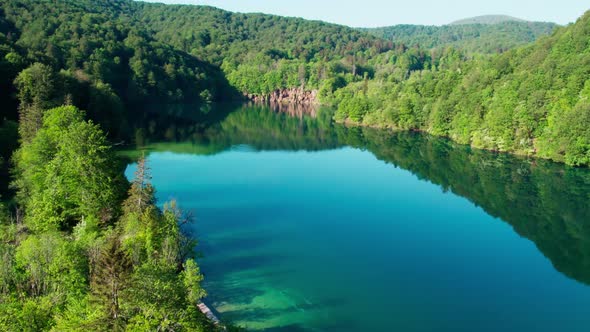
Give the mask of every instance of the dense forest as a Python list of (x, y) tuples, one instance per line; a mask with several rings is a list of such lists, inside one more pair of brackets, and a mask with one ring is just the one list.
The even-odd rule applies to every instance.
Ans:
[(482, 24), (491, 25), (496, 24), (500, 24), (508, 22), (528, 22), (522, 19), (507, 15), (503, 15), (483, 15), (465, 18), (453, 21), (448, 25), (459, 25)]
[(590, 70), (590, 11), (572, 25), (559, 29), (549, 37), (542, 38), (531, 45), (511, 50), (500, 55), (461, 60), (454, 52), (442, 57), (436, 67), (410, 72), (405, 80), (401, 80), (376, 73), (376, 79), (353, 83), (335, 92), (338, 111), (336, 118), (340, 121), (365, 125), (425, 131), (434, 135), (447, 136), (458, 142), (480, 148), (529, 155), (535, 155), (574, 165), (590, 165), (590, 81), (588, 77)]
[(192, 234), (187, 233), (186, 226), (192, 219), (171, 202), (158, 207), (150, 180), (149, 167), (143, 158), (138, 159), (136, 176), (130, 184), (122, 172), (129, 161), (116, 156), (109, 140), (125, 137), (127, 119), (135, 112), (152, 103), (175, 102), (205, 104), (234, 92), (218, 68), (155, 40), (144, 28), (137, 25), (126, 9), (130, 2), (31, 1), (2, 1), (0, 11), (0, 80), (3, 105), (0, 116), (0, 151), (2, 198), (9, 201), (0, 207), (0, 331), (116, 331), (121, 330), (214, 331), (219, 329), (200, 312), (197, 305), (205, 293), (200, 284), (203, 278), (193, 257), (196, 243)]
[[(62, 106), (44, 111), (41, 125), (22, 144), (13, 157), (17, 208), (11, 213), (3, 212), (0, 227), (0, 254), (2, 258), (0, 272), (0, 329), (4, 331), (85, 331), (151, 330), (174, 331), (213, 331), (218, 329), (197, 308), (198, 301), (206, 294), (199, 284), (203, 278), (193, 257), (194, 239), (183, 226), (192, 219), (180, 211), (175, 202), (166, 203), (162, 210), (157, 207), (148, 166), (143, 157), (139, 158), (134, 180), (129, 185), (123, 174), (124, 162), (116, 157), (103, 131), (91, 121), (84, 120), (85, 114), (74, 106)], [(20, 130), (28, 123), (22, 120)]]
[(534, 41), (540, 37), (548, 35), (556, 28), (556, 24), (541, 22), (530, 22), (508, 21), (495, 24), (483, 24), (479, 23), (436, 26), (412, 25), (398, 25), (389, 27), (362, 29), (372, 35), (398, 43), (429, 49), (443, 48), (451, 46), (462, 50), (468, 54), (488, 54), (501, 53), (514, 48)]

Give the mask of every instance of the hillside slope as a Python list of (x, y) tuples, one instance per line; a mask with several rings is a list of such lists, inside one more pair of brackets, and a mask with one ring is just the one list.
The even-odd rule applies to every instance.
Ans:
[(332, 80), (330, 85), (346, 74), (345, 81), (350, 82), (372, 72), (367, 66), (368, 60), (375, 55), (394, 48), (393, 43), (348, 27), (316, 21), (262, 14), (248, 14), (234, 13), (211, 7), (186, 5), (169, 5), (145, 3), (137, 3), (136, 18), (153, 29), (155, 38), (222, 68), (228, 79), (237, 89), (247, 94), (266, 95), (280, 88), (293, 88), (303, 86), (308, 90), (320, 90), (326, 81)]
[(412, 46), (429, 49), (442, 48), (451, 46), (462, 50), (468, 53), (501, 53), (518, 46), (532, 42), (543, 36), (548, 35), (557, 27), (554, 23), (505, 21), (501, 23), (493, 24), (470, 24), (435, 26), (411, 25), (398, 25), (389, 27), (366, 29), (364, 30), (377, 37)]
[(217, 94), (218, 89), (223, 89), (220, 72), (216, 68), (165, 43), (155, 40), (149, 28), (133, 18), (137, 5), (130, 1), (92, 1), (88, 0), (55, 2), (45, 1), (32, 2), (20, 0), (13, 1), (1, 0), (0, 5), (1, 19), (9, 24), (4, 29), (4, 35), (21, 49), (20, 59), (11, 60), (12, 64), (20, 62), (24, 65), (35, 62), (41, 62), (49, 65), (56, 70), (64, 69), (73, 73), (82, 69), (88, 80), (108, 84), (124, 103), (136, 103), (156, 100), (163, 101), (181, 101), (186, 102), (203, 101), (203, 93), (206, 89), (214, 100), (222, 94)]
[(189, 5), (169, 5), (137, 2), (137, 18), (155, 31), (155, 38), (168, 43), (182, 50), (219, 65), (228, 57), (242, 62), (254, 53), (272, 52), (274, 57), (291, 59), (318, 60), (344, 56), (366, 51), (379, 52), (391, 48), (391, 44), (351, 28), (339, 25), (296, 18), (254, 13), (248, 14), (228, 12), (214, 7)]
[(379, 125), (399, 128), (424, 130), (435, 135), (447, 136), (456, 141), (480, 148), (530, 155), (535, 155), (574, 165), (590, 165), (590, 53), (590, 12), (586, 12), (574, 25), (558, 29), (552, 36), (542, 38), (530, 46), (513, 50), (491, 58), (478, 58), (468, 61), (447, 57), (447, 65), (413, 73), (409, 79), (401, 82), (374, 81), (367, 85), (354, 84), (336, 93), (340, 98), (338, 116), (341, 120), (368, 125)]

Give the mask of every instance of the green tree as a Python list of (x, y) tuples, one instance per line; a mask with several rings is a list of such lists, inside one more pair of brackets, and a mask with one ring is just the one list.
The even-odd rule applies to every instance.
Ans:
[(47, 109), (55, 105), (55, 98), (57, 86), (56, 80), (56, 76), (52, 68), (41, 63), (36, 63), (19, 73), (14, 83), (18, 90), (18, 98), (20, 102), (19, 110), (20, 110), (19, 132), (24, 142), (28, 143), (34, 138), (38, 130), (41, 128), (43, 120), (43, 112)]
[(18, 190), (19, 201), (26, 207), (26, 219), (30, 227), (39, 230), (70, 228), (87, 217), (103, 223), (110, 222), (117, 214), (116, 204), (120, 196), (119, 188), (124, 181), (115, 164), (113, 155), (104, 135), (98, 126), (83, 120), (83, 113), (71, 105), (48, 110), (44, 117), (43, 126), (30, 144), (24, 144), (16, 154), (16, 173), (18, 178), (15, 183)]
[(101, 305), (105, 312), (105, 318), (108, 322), (107, 326), (112, 330), (123, 330), (123, 321), (121, 315), (121, 298), (123, 293), (129, 286), (131, 270), (132, 265), (126, 254), (123, 250), (118, 236), (114, 233), (108, 237), (93, 270), (94, 271), (91, 280), (91, 285), (92, 299)]
[(201, 282), (203, 281), (203, 277), (197, 264), (194, 260), (190, 259), (184, 263), (184, 271), (182, 272), (183, 282), (187, 292), (187, 299), (191, 304), (195, 304), (199, 302), (202, 298), (206, 296), (206, 292), (201, 286)]

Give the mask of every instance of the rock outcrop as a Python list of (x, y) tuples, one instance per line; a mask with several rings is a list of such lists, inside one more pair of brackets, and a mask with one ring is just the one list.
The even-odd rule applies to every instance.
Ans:
[(268, 95), (245, 94), (245, 97), (255, 102), (285, 103), (286, 104), (314, 104), (318, 103), (317, 98), (317, 90), (306, 90), (302, 88), (289, 88), (287, 89), (279, 89), (272, 92)]

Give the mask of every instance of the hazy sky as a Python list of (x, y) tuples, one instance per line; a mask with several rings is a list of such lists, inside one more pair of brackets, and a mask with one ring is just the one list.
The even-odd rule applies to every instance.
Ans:
[(590, 1), (584, 0), (429, 0), (363, 0), (359, 1), (345, 0), (300, 0), (294, 1), (282, 0), (150, 0), (150, 2), (178, 3), (208, 5), (239, 12), (257, 12), (314, 19), (357, 27), (370, 27), (400, 24), (418, 24), (439, 25), (448, 23), (461, 18), (490, 14), (504, 14), (535, 21), (548, 21), (564, 24), (573, 22), (587, 10), (590, 9)]

